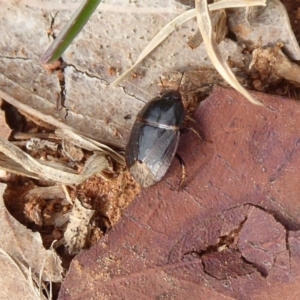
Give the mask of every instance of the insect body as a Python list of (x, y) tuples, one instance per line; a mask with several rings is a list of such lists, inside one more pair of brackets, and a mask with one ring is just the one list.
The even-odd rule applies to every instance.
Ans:
[(157, 97), (148, 102), (139, 112), (132, 128), (130, 137), (126, 148), (125, 155), (126, 163), (134, 180), (144, 187), (148, 187), (156, 183), (161, 180), (167, 171), (175, 155), (178, 145), (180, 135), (180, 131), (184, 117), (184, 107), (182, 101), (181, 95), (178, 91), (170, 90), (163, 93), (161, 97)]

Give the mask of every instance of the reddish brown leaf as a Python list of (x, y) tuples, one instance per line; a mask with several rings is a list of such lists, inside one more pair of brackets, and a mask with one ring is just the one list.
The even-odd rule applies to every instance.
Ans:
[(300, 206), (299, 201), (300, 173), (300, 104), (292, 100), (257, 93), (253, 94), (264, 103), (263, 107), (252, 105), (233, 90), (216, 88), (195, 115), (196, 125), (204, 138), (203, 144), (191, 133), (182, 136), (179, 151), (187, 166), (187, 181), (182, 190), (177, 192), (181, 176), (179, 163), (174, 161), (165, 178), (152, 188), (145, 189), (127, 210), (121, 220), (98, 245), (76, 257), (62, 286), (59, 299), (160, 299), (275, 299), (300, 298), (299, 282), (300, 278)]
[(260, 271), (263, 276), (267, 276), (270, 270), (274, 267), (274, 263), (276, 262), (277, 256), (284, 252), (288, 252), (288, 248), (286, 244), (286, 231), (283, 226), (279, 223), (269, 214), (260, 209), (254, 207), (249, 215), (247, 220), (243, 226), (239, 236), (239, 240), (238, 247), (244, 258), (248, 261), (253, 263), (256, 268)]
[(244, 275), (253, 273), (255, 270), (253, 266), (242, 259), (241, 254), (237, 251), (227, 251), (225, 252), (215, 252), (203, 255), (202, 258), (204, 269), (206, 273), (217, 279), (224, 280), (228, 278), (235, 278)]

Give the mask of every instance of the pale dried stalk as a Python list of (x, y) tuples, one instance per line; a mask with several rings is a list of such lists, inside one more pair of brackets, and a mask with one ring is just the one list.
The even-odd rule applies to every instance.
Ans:
[(82, 174), (74, 174), (74, 170), (67, 168), (63, 170), (56, 165), (55, 168), (48, 166), (49, 162), (43, 161), (38, 161), (8, 141), (0, 138), (0, 152), (4, 153), (8, 157), (21, 166), (26, 170), (36, 175), (40, 178), (51, 180), (59, 183), (68, 185), (73, 184), (79, 184), (97, 173), (98, 173), (109, 167), (107, 160), (103, 154), (97, 153), (90, 157), (86, 163), (81, 173)]
[(110, 156), (115, 160), (121, 164), (124, 164), (124, 157), (106, 145), (102, 143), (98, 142), (86, 137), (80, 136), (82, 135), (77, 134), (70, 130), (66, 129), (58, 129), (54, 132), (61, 138), (65, 138), (70, 142), (75, 145), (86, 150), (91, 151), (95, 151), (102, 152)]
[(39, 176), (35, 174), (28, 171), (18, 164), (11, 159), (4, 155), (5, 154), (0, 153), (0, 169), (5, 171), (19, 175), (36, 179), (41, 179)]
[(250, 94), (245, 88), (241, 86), (237, 79), (222, 56), (214, 37), (211, 21), (207, 4), (207, 0), (196, 0), (195, 3), (196, 4), (197, 18), (198, 25), (207, 51), (207, 53), (212, 62), (214, 66), (222, 77), (227, 82), (234, 88), (238, 91), (252, 103), (258, 105), (263, 105), (262, 103), (250, 95)]
[(222, 0), (208, 5), (210, 11), (221, 9), (232, 8), (244, 7), (259, 6), (265, 6), (266, 4), (266, 0)]
[(149, 43), (144, 49), (133, 66), (126, 71), (113, 82), (112, 81), (112, 85), (116, 85), (118, 84), (128, 76), (145, 58), (147, 56), (159, 45), (178, 27), (187, 21), (196, 16), (196, 14), (194, 10), (188, 10), (172, 20), (164, 27), (158, 33)]
[(61, 185), (62, 188), (65, 194), (66, 198), (66, 200), (67, 200), (69, 204), (73, 205), (73, 203), (71, 197), (67, 188), (66, 185)]
[[(122, 81), (131, 73), (135, 70), (145, 58), (147, 56), (158, 46), (177, 28), (186, 22), (193, 18), (197, 16), (196, 9), (192, 9), (183, 13), (175, 18), (162, 28), (158, 33), (149, 43), (144, 49), (138, 58), (134, 65), (127, 70), (120, 76), (116, 80), (112, 82), (112, 85), (117, 85)], [(218, 2), (207, 5), (210, 11), (221, 9), (241, 7), (260, 6), (266, 6), (266, 0), (239, 0), (241, 1), (235, 0), (223, 0)]]

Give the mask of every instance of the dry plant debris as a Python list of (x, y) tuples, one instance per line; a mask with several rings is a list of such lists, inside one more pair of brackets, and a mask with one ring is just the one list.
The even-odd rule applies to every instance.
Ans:
[[(9, 265), (14, 271), (24, 273), (25, 283), (20, 282), (20, 288), (15, 293), (28, 289), (28, 295), (39, 295), (40, 291), (45, 292), (51, 300), (51, 290), (46, 282), (61, 282), (63, 274), (62, 261), (56, 255), (53, 259), (57, 265), (50, 261), (49, 253), (56, 254), (55, 249), (59, 252), (66, 268), (69, 257), (64, 251), (73, 256), (99, 241), (106, 231), (120, 219), (122, 211), (133, 199), (139, 191), (138, 185), (134, 183), (125, 169), (123, 156), (113, 150), (109, 147), (96, 141), (80, 136), (73, 132), (61, 129), (54, 132), (46, 128), (42, 128), (25, 117), (25, 133), (12, 133), (12, 142), (2, 139), (0, 147), (8, 156), (2, 155), (1, 167), (16, 174), (1, 179), (7, 181), (8, 187), (5, 192), (5, 201), (12, 215), (5, 209), (5, 218), (16, 227), (19, 223), (20, 228), (8, 228), (5, 232), (8, 244), (2, 243), (2, 249), (5, 253), (4, 266), (8, 265), (6, 260), (15, 262), (20, 269), (16, 268), (16, 264)], [(32, 242), (32, 238), (36, 239), (41, 243), (39, 248)], [(15, 235), (15, 244), (10, 242), (10, 234)], [(3, 289), (3, 298), (9, 294), (7, 289)], [(25, 224), (30, 228), (24, 233), (25, 227), (21, 223)], [(25, 179), (18, 175), (24, 175), (33, 179)], [(16, 293), (9, 296), (19, 297)], [(30, 245), (26, 242), (26, 238), (30, 240)], [(39, 299), (44, 299), (42, 294)], [(104, 160), (106, 164), (100, 162)]]
[[(101, 283), (101, 296), (113, 293), (132, 296), (131, 292), (140, 293), (139, 284), (127, 274), (139, 272), (136, 278), (145, 282), (154, 296), (175, 295), (180, 298), (196, 299), (199, 292), (188, 284), (196, 281), (203, 297), (240, 297), (247, 288), (244, 278), (248, 276), (248, 283), (262, 297), (273, 294), (282, 297), (295, 290), (298, 268), (299, 238), (297, 201), (291, 195), (289, 203), (285, 198), (278, 205), (263, 196), (283, 180), (287, 187), (286, 194), (290, 196), (295, 190), (294, 178), (270, 177), (268, 184), (255, 167), (250, 173), (244, 170), (235, 177), (235, 183), (243, 182), (246, 193), (231, 195), (232, 186), (226, 188), (227, 181), (213, 185), (214, 177), (230, 178), (230, 170), (249, 164), (248, 157), (253, 157), (256, 164), (266, 161), (270, 164), (261, 168), (263, 174), (267, 174), (274, 164), (283, 159), (282, 173), (286, 172), (283, 153), (289, 150), (290, 141), (276, 135), (284, 129), (290, 134), (295, 134), (297, 109), (291, 112), (281, 111), (277, 100), (272, 101), (259, 94), (251, 94), (249, 99), (263, 100), (264, 108), (250, 108), (243, 102), (234, 109), (230, 109), (238, 95), (224, 90), (219, 91), (227, 105), (218, 111), (219, 102), (212, 107), (206, 102), (201, 109), (195, 123), (205, 138), (204, 145), (187, 142), (193, 147), (182, 151), (193, 157), (187, 163), (190, 176), (184, 191), (174, 197), (175, 183), (179, 181), (179, 169), (173, 166), (169, 173), (174, 175), (150, 191), (144, 192), (121, 219), (124, 210), (140, 191), (123, 166), (123, 156), (106, 145), (123, 148), (136, 113), (146, 101), (158, 93), (160, 76), (166, 88), (185, 72), (180, 91), (184, 94), (186, 110), (191, 114), (196, 110), (199, 102), (208, 95), (215, 84), (225, 84), (236, 77), (243, 87), (298, 97), (295, 83), (299, 83), (299, 66), (290, 60), (300, 58), (300, 51), (284, 7), (279, 0), (267, 1), (265, 7), (226, 9), (235, 6), (261, 5), (266, 1), (219, 1), (209, 5), (210, 14), (204, 1), (197, 1), (196, 9), (186, 11), (181, 4), (167, 3), (158, 8), (151, 0), (134, 7), (135, 3), (103, 4), (104, 11), (95, 16), (65, 55), (63, 64), (56, 65), (50, 73), (39, 66), (40, 47), (48, 43), (48, 13), (51, 9), (45, 2), (20, 0), (16, 3), (3, 3), (0, 21), (8, 28), (0, 42), (0, 97), (18, 109), (26, 120), (27, 128), (19, 127), (22, 132), (11, 134), (2, 117), (5, 134), (1, 139), (0, 165), (3, 170), (18, 174), (1, 177), (8, 185), (5, 194), (5, 202), (11, 213), (28, 227), (43, 234), (33, 233), (41, 253), (36, 262), (24, 260), (24, 249), (12, 244), (2, 251), (3, 264), (11, 271), (13, 267), (26, 279), (18, 285), (23, 294), (42, 298), (39, 288), (48, 289), (37, 278), (37, 274), (44, 274), (43, 280), (61, 281), (61, 268), (59, 258), (51, 271), (46, 263), (40, 268), (41, 262), (54, 248), (61, 253), (68, 247), (71, 254), (76, 254), (100, 241), (98, 257), (85, 269), (85, 253), (76, 259), (61, 293), (73, 298), (93, 295), (95, 278)], [(227, 138), (231, 133), (243, 136), (233, 142), (241, 146), (252, 127), (251, 146), (235, 157), (241, 159), (238, 166), (232, 162), (230, 156), (224, 158), (220, 149), (232, 146)], [(58, 3), (60, 10), (51, 20), (51, 30), (58, 30), (69, 15), (68, 9), (76, 9), (72, 2)], [(129, 295), (125, 285), (114, 291), (110, 285), (123, 271), (132, 288)], [(116, 78), (135, 62), (136, 73), (116, 87), (109, 83), (114, 80), (119, 83), (124, 77)], [(252, 128), (253, 123), (243, 123), (258, 116), (273, 119), (265, 128)], [(227, 75), (222, 79), (208, 60), (207, 50), (217, 58), (217, 69), (227, 69)], [(19, 230), (17, 223), (2, 204), (5, 218), (18, 229), (9, 229), (10, 235)], [(212, 158), (228, 167), (208, 170)], [(29, 230), (21, 237), (15, 236), (17, 242), (27, 244)], [(196, 14), (206, 46), (205, 50), (195, 19)], [(107, 28), (103, 38), (94, 28)], [(191, 274), (189, 279), (181, 271), (183, 265)], [(150, 272), (152, 267), (159, 268), (160, 274), (154, 275)], [(271, 292), (267, 287), (270, 283), (280, 287)], [(209, 240), (205, 234), (196, 235), (204, 229), (211, 235)], [(210, 283), (213, 289), (201, 285), (204, 281)], [(120, 28), (128, 28), (126, 39)], [(77, 281), (84, 273), (86, 277), (76, 286)], [(55, 277), (44, 275), (55, 270)], [(19, 21), (30, 20), (25, 27)], [(271, 110), (281, 122), (271, 117)], [(95, 277), (91, 278), (86, 272), (90, 270)], [(235, 36), (237, 41), (229, 38), (228, 33)], [(76, 290), (82, 288), (83, 294), (76, 294)], [(17, 212), (11, 209), (18, 202)], [(214, 137), (212, 129), (219, 126)], [(278, 111), (286, 116), (285, 123)], [(127, 18), (119, 18), (121, 11)], [(13, 142), (6, 142), (10, 134)], [(203, 178), (213, 178), (204, 183)], [(228, 109), (228, 116), (221, 116)], [(150, 26), (154, 21), (158, 28)], [(220, 148), (212, 150), (220, 142)], [(74, 286), (70, 282), (75, 275)], [(266, 188), (261, 193), (261, 184)], [(289, 283), (282, 287), (283, 280)]]
[(278, 43), (282, 43), (286, 52), (291, 60), (300, 60), (300, 49), (299, 44), (291, 27), (291, 23), (287, 12), (284, 3), (288, 4), (289, 1), (271, 0), (273, 1), (267, 1), (267, 7), (252, 7), (248, 10), (240, 9), (230, 10), (228, 17), (228, 25), (230, 30), (235, 34), (238, 41), (246, 44), (248, 50), (253, 50), (259, 47), (271, 46), (274, 47)]
[(290, 61), (283, 53), (281, 49), (283, 45), (279, 44), (274, 47), (262, 48), (258, 48), (254, 50), (252, 54), (253, 56), (249, 68), (259, 73), (263, 84), (276, 82), (280, 79), (285, 79), (290, 82), (295, 84), (300, 85), (300, 66), (297, 64)]
[(65, 231), (64, 234), (65, 241), (68, 248), (69, 253), (72, 255), (78, 254), (82, 250), (85, 248), (86, 242), (89, 237), (90, 232), (91, 228), (91, 219), (95, 212), (96, 211), (91, 209), (83, 206), (81, 202), (76, 198), (73, 205), (72, 210), (69, 216), (69, 222)]

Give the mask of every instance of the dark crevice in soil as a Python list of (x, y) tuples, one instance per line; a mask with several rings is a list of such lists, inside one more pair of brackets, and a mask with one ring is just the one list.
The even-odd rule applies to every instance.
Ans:
[[(52, 72), (56, 72), (60, 87), (60, 92), (57, 98), (57, 110), (65, 109), (65, 115), (64, 119), (66, 120), (68, 113), (69, 109), (65, 106), (66, 96), (66, 86), (64, 70), (68, 66), (66, 62), (64, 61), (62, 57), (58, 58), (59, 63), (56, 68), (51, 69)], [(50, 24), (48, 32), (48, 38), (51, 38), (50, 37), (54, 40), (56, 39), (56, 35), (54, 31), (55, 19), (58, 13), (59, 12), (56, 12), (53, 17), (50, 13), (51, 21), (50, 19)]]

